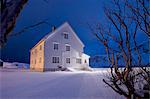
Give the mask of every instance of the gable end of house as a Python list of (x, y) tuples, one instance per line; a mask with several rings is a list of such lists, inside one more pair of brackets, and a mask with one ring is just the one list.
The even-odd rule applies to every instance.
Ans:
[(33, 47), (32, 47), (30, 51), (40, 44), (40, 43), (44, 41), (44, 42), (48, 39), (53, 37), (56, 33), (56, 32), (60, 30), (66, 26), (69, 27), (69, 28), (72, 32), (75, 37), (82, 46), (84, 47), (84, 45), (82, 41), (80, 39), (72, 28), (69, 24), (70, 23), (66, 22), (64, 23), (59, 27), (55, 29), (55, 30), (49, 33), (45, 36)]

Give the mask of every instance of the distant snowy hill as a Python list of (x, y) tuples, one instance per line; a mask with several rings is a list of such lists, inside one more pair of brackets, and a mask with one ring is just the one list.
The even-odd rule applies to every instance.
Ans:
[[(91, 56), (90, 59), (90, 66), (93, 67), (97, 67), (97, 68), (101, 67), (105, 68), (106, 67), (110, 67), (110, 62), (109, 64), (107, 55), (94, 55), (96, 56)], [(150, 55), (149, 42), (145, 42), (141, 44), (140, 43), (138, 47), (140, 52), (141, 58), (141, 62), (143, 66), (149, 64), (150, 64), (149, 57)], [(132, 59), (133, 63), (133, 65), (137, 67), (138, 67), (137, 61), (138, 59), (138, 55), (134, 48), (132, 50), (133, 61)], [(123, 58), (120, 57), (119, 61), (118, 62), (119, 66), (122, 67), (120, 66), (125, 66), (123, 59)]]
[(110, 63), (109, 65), (106, 55), (98, 55), (94, 56), (91, 56), (90, 59), (90, 66), (95, 68), (104, 67), (102, 68), (106, 67), (109, 67)]

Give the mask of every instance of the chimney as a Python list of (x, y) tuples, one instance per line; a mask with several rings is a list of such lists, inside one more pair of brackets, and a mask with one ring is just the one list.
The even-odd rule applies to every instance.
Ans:
[(56, 28), (55, 26), (52, 26), (52, 32), (54, 32)]

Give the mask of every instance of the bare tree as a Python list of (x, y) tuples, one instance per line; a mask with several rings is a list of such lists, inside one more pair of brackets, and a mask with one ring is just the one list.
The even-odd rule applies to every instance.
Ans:
[[(144, 52), (140, 49), (144, 46), (143, 45), (138, 43), (137, 35), (139, 35), (139, 33), (143, 33), (142, 35), (146, 34), (147, 38), (147, 42), (150, 35), (150, 21), (148, 20), (149, 14), (149, 8), (148, 3), (149, 5), (149, 0), (113, 0), (110, 6), (105, 6), (104, 8), (104, 12), (108, 21), (108, 25), (106, 25), (99, 23), (93, 26), (89, 25), (89, 27), (94, 34), (97, 38), (105, 47), (109, 63), (111, 64), (111, 76), (108, 77), (108, 79), (103, 79), (104, 82), (109, 86), (116, 92), (130, 99), (133, 97), (137, 97), (141, 98), (144, 97), (144, 93), (143, 86), (146, 85), (150, 88), (150, 72), (147, 68), (142, 67), (144, 65), (145, 66), (149, 66), (149, 64), (146, 64), (142, 63), (142, 52)], [(131, 68), (136, 65), (140, 66), (143, 68), (139, 69)], [(122, 69), (118, 67), (120, 63), (123, 63), (124, 67), (123, 69)]]
[(150, 1), (148, 0), (135, 0), (134, 5), (133, 2), (129, 1), (130, 0), (125, 0), (125, 3), (127, 7), (128, 7), (132, 14), (130, 17), (132, 19), (136, 22), (136, 25), (137, 23), (139, 27), (142, 31), (144, 33), (148, 36), (150, 36), (150, 22), (149, 18), (150, 14), (150, 9), (149, 5)]

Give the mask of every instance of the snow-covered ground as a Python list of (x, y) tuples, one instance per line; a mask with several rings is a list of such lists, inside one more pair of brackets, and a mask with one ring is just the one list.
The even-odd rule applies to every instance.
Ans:
[(119, 95), (116, 93), (106, 85), (104, 84), (102, 80), (105, 76), (107, 72), (100, 72), (102, 71), (96, 72), (43, 72), (45, 73), (40, 72), (36, 72), (24, 71), (26, 72), (19, 71), (17, 72), (13, 70), (6, 70), (0, 69), (0, 98), (3, 99), (124, 99), (124, 97)]

